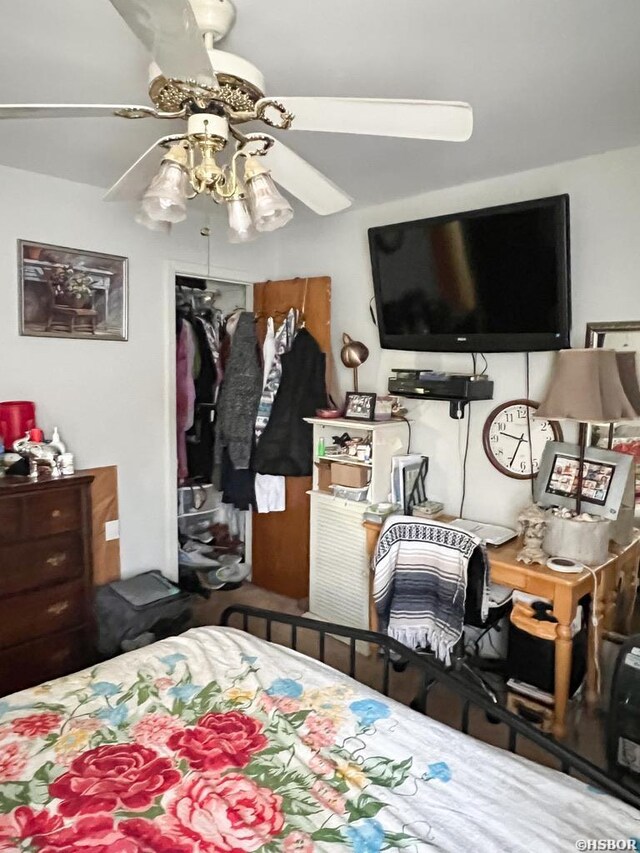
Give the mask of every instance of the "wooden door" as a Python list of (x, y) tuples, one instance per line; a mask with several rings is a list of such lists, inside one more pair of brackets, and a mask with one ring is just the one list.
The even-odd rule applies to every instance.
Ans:
[[(253, 513), (252, 546), (252, 579), (256, 585), (277, 593), (298, 599), (307, 597), (309, 589), (309, 532), (310, 501), (307, 493), (312, 487), (312, 477), (286, 477), (286, 508), (284, 512), (266, 513)], [(254, 287), (254, 310), (258, 318), (258, 337), (262, 340), (266, 330), (266, 317), (276, 316), (276, 324), (291, 307), (298, 308), (304, 315), (307, 328), (327, 355), (327, 371), (331, 371), (331, 335), (330, 322), (331, 310), (330, 297), (331, 279), (326, 276), (257, 283)]]

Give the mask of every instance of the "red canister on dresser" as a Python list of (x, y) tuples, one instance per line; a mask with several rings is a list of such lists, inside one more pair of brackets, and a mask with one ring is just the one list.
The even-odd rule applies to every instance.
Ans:
[(28, 401), (6, 401), (0, 403), (0, 434), (3, 438), (6, 451), (12, 451), (14, 440), (24, 437), (25, 433), (35, 427), (35, 403)]

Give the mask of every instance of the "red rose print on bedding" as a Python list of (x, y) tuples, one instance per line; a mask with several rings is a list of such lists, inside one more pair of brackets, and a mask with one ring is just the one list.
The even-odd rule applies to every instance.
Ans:
[(151, 806), (155, 798), (179, 782), (181, 777), (169, 759), (160, 756), (152, 749), (136, 744), (115, 744), (97, 747), (84, 753), (73, 760), (68, 771), (49, 785), (49, 792), (52, 798), (60, 798), (59, 813), (66, 817), (114, 810), (119, 807), (128, 810), (145, 810)]
[(46, 735), (59, 727), (61, 720), (60, 715), (53, 713), (43, 713), (23, 717), (12, 720), (10, 724), (13, 731), (22, 736), (30, 738), (41, 737)]
[(137, 845), (136, 849), (143, 853), (195, 853), (194, 845), (190, 840), (165, 834), (160, 828), (150, 821), (141, 819), (132, 819), (120, 823), (118, 828), (127, 838), (135, 841)]
[(281, 809), (282, 798), (267, 788), (258, 787), (251, 779), (237, 774), (231, 774), (219, 777), (212, 774), (186, 780), (166, 795), (165, 802), (167, 815), (158, 821), (171, 836), (191, 839), (198, 853), (252, 853), (266, 844), (283, 829), (284, 819)]
[(34, 841), (39, 853), (126, 853), (194, 853), (192, 842), (166, 836), (149, 821), (135, 819), (115, 825), (112, 816), (103, 815), (82, 817), (73, 825), (52, 833), (45, 837), (36, 837)]
[(2, 745), (0, 749), (0, 783), (11, 781), (19, 781), (22, 777), (27, 765), (27, 757), (26, 752), (23, 746), (14, 742)]
[(31, 807), (21, 806), (9, 814), (0, 815), (0, 851), (14, 851), (21, 848), (21, 842), (32, 838), (37, 842), (38, 837), (56, 830), (63, 826), (63, 820), (58, 816), (53, 816), (44, 810), (36, 813)]
[(240, 712), (232, 711), (225, 713), (210, 713), (201, 718), (196, 726), (175, 734), (168, 740), (168, 746), (187, 759), (192, 768), (201, 771), (218, 771), (234, 767), (239, 768), (245, 767), (250, 761), (253, 754), (263, 749), (268, 745), (268, 741), (262, 732), (262, 723)]
[(132, 731), (135, 740), (143, 745), (151, 748), (164, 746), (173, 734), (184, 730), (184, 726), (176, 718), (166, 714), (155, 713), (146, 715), (137, 723), (133, 726)]

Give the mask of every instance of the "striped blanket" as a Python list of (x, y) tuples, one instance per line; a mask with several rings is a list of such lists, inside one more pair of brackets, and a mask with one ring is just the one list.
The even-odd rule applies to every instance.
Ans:
[(472, 556), (480, 561), (483, 577), (482, 620), (488, 616), (488, 566), (485, 552), (480, 540), (469, 533), (440, 522), (406, 516), (391, 516), (385, 523), (379, 538), (374, 559), (374, 574), (373, 594), (380, 623), (380, 629), (412, 649), (429, 646), (439, 659), (449, 664), (451, 651), (462, 635), (464, 622), (468, 566)]

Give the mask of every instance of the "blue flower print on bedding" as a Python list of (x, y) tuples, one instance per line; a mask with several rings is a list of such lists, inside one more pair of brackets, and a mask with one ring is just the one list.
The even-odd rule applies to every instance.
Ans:
[(122, 704), (114, 708), (108, 707), (99, 711), (97, 714), (98, 718), (106, 721), (113, 726), (122, 726), (127, 720), (128, 715), (126, 704)]
[(427, 771), (423, 774), (422, 778), (424, 781), (428, 781), (432, 779), (436, 779), (445, 783), (450, 781), (452, 777), (451, 771), (447, 763), (443, 762), (438, 762), (428, 765)]
[(343, 830), (347, 838), (351, 844), (355, 853), (380, 853), (383, 844), (385, 832), (383, 827), (378, 821), (371, 819), (367, 819), (353, 823)]
[(290, 698), (298, 698), (303, 695), (304, 690), (303, 685), (292, 679), (284, 678), (280, 678), (273, 681), (269, 688), (265, 692), (271, 696), (280, 696)]
[(195, 695), (201, 691), (201, 686), (188, 683), (184, 684), (179, 684), (173, 687), (168, 691), (170, 695), (181, 701), (189, 702)]
[(121, 687), (110, 682), (95, 682), (90, 685), (93, 693), (97, 696), (111, 697), (121, 693)]
[(186, 656), (180, 653), (175, 653), (158, 659), (166, 665), (169, 671), (169, 675), (173, 673), (178, 663), (183, 660), (186, 660)]
[(389, 717), (391, 712), (387, 705), (375, 699), (364, 699), (350, 703), (349, 708), (356, 717), (361, 725), (366, 726), (373, 725), (377, 720)]
[(242, 654), (241, 659), (243, 663), (247, 663), (251, 665), (252, 665), (256, 662), (258, 658), (255, 656), (251, 656), (244, 654)]

